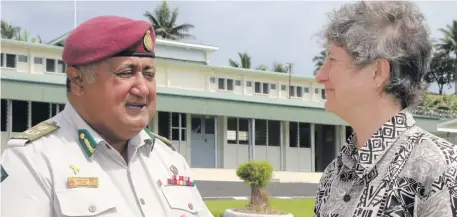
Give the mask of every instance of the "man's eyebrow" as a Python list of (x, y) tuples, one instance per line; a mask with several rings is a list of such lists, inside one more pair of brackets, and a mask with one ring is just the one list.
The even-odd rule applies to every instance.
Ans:
[(143, 68), (143, 70), (155, 69), (156, 68), (154, 64), (147, 64), (149, 65), (145, 65)]

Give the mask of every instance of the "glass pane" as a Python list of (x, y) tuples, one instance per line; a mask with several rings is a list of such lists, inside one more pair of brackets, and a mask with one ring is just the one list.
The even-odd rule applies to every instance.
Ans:
[(215, 122), (214, 118), (206, 118), (205, 121), (205, 133), (208, 134), (215, 134), (215, 130), (214, 128)]
[(227, 90), (231, 91), (235, 88), (234, 87), (233, 79), (227, 79)]
[(199, 117), (192, 117), (191, 124), (191, 128), (192, 132), (199, 133), (201, 133), (202, 124), (201, 123), (201, 118)]

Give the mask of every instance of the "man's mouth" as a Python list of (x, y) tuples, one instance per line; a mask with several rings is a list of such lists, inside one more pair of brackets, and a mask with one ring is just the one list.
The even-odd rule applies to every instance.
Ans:
[(140, 108), (140, 109), (146, 106), (146, 104), (132, 103), (126, 103), (126, 107), (129, 108), (136, 108), (136, 109)]

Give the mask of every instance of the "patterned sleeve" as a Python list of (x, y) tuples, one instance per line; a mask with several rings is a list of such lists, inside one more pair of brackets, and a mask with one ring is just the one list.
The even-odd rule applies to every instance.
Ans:
[(454, 164), (447, 167), (440, 177), (436, 178), (432, 185), (432, 189), (429, 196), (426, 200), (422, 201), (417, 210), (418, 212), (418, 217), (456, 217), (457, 215), (456, 202), (457, 204), (457, 164)]
[(445, 171), (443, 176), (446, 184), (445, 186), (445, 190), (447, 194), (447, 198), (443, 198), (443, 203), (445, 200), (447, 208), (449, 211), (449, 213), (445, 213), (447, 214), (442, 216), (457, 216), (457, 210), (456, 206), (457, 200), (457, 164), (452, 164), (454, 165), (449, 166), (447, 170)]

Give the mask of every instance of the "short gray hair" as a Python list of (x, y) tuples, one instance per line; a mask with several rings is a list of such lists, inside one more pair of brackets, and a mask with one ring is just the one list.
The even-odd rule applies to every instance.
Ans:
[[(89, 63), (89, 64), (73, 66), (74, 67), (81, 71), (82, 74), (88, 83), (91, 83), (95, 81), (96, 75), (96, 71), (93, 69), (97, 67), (99, 63), (97, 62), (93, 62), (95, 63)], [(71, 82), (69, 78), (67, 77), (66, 83), (67, 93), (70, 93), (71, 91)]]
[(424, 17), (414, 3), (407, 1), (362, 1), (350, 4), (347, 4), (330, 14), (330, 22), (323, 32), (323, 36), (328, 43), (332, 42), (348, 51), (354, 59), (354, 66), (361, 67), (377, 59), (383, 58), (389, 61), (391, 70), (390, 80), (384, 89), (385, 92), (391, 94), (401, 102), (403, 108), (409, 107), (418, 104), (423, 98), (425, 92), (426, 84), (424, 78), (429, 69), (429, 65), (431, 57), (432, 46), (426, 26), (424, 23)]

